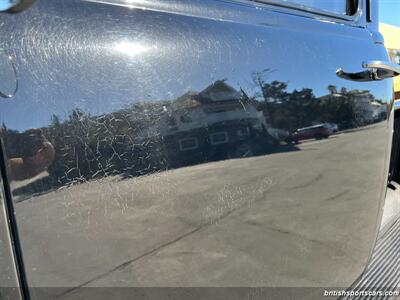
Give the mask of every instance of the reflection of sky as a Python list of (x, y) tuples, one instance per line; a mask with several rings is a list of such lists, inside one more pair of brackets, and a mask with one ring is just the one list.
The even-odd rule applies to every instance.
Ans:
[[(350, 71), (360, 71), (362, 61), (380, 55), (366, 52), (364, 46), (362, 52), (348, 52), (346, 47), (332, 45), (331, 36), (304, 30), (303, 35), (291, 28), (275, 28), (267, 25), (253, 26), (176, 15), (172, 18), (156, 12), (141, 12), (124, 8), (68, 1), (63, 2), (62, 18), (52, 11), (51, 2), (40, 1), (46, 4), (47, 13), (39, 23), (33, 23), (27, 16), (15, 15), (3, 17), (14, 19), (10, 27), (19, 34), (18, 29), (28, 31), (23, 39), (9, 36), (10, 49), (16, 62), (20, 88), (15, 99), (0, 101), (0, 122), (4, 122), (10, 128), (20, 130), (48, 125), (53, 113), (64, 119), (75, 107), (93, 115), (107, 113), (123, 108), (137, 101), (157, 101), (177, 98), (189, 90), (200, 91), (216, 80), (226, 79), (229, 84), (238, 90), (242, 88), (250, 97), (260, 91), (252, 80), (252, 74), (270, 68), (273, 72), (266, 72), (263, 79), (268, 83), (274, 80), (289, 82), (288, 91), (295, 89), (312, 88), (316, 96), (326, 95), (328, 84), (351, 89), (370, 89), (378, 99), (387, 99), (389, 94), (383, 82), (356, 83), (338, 78), (335, 73), (340, 66)], [(336, 31), (338, 42), (355, 48), (363, 40), (350, 39)], [(329, 29), (332, 24), (321, 24)], [(36, 13), (32, 7), (28, 12)], [(371, 51), (378, 51), (375, 46)]]
[(400, 27), (400, 1), (398, 0), (380, 0), (378, 1), (379, 5), (379, 11), (380, 9), (379, 15), (380, 21), (389, 24), (394, 25)]
[(118, 52), (129, 56), (135, 56), (144, 53), (148, 52), (153, 48), (153, 49), (157, 47), (152, 47), (151, 47), (138, 42), (132, 42), (128, 40), (126, 41), (120, 41), (116, 43), (113, 47), (114, 50), (118, 53)]
[(0, 11), (4, 11), (10, 8), (16, 3), (19, 1), (15, 0), (1, 0), (0, 3)]

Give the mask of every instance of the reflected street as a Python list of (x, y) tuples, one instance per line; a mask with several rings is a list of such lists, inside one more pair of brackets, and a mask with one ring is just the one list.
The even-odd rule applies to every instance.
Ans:
[[(363, 259), (355, 260), (351, 254), (366, 242), (362, 234), (373, 229), (368, 227), (360, 228), (359, 218), (364, 218), (378, 203), (370, 200), (375, 181), (365, 172), (363, 178), (359, 176), (365, 160), (378, 169), (381, 164), (381, 157), (376, 155), (375, 149), (366, 147), (370, 137), (386, 123), (379, 123), (359, 130), (335, 135), (327, 140), (310, 141), (299, 144), (299, 151), (220, 161), (124, 180), (116, 176), (62, 189), (17, 203), (16, 210), (20, 217), (23, 246), (31, 250), (25, 253), (28, 269), (35, 274), (32, 286), (137, 286), (329, 286), (334, 275), (345, 286), (353, 275), (354, 266), (367, 263)], [(339, 153), (348, 155), (353, 173), (347, 172), (340, 178), (332, 175), (343, 167)], [(334, 263), (340, 271), (336, 275), (318, 271), (321, 265)], [(45, 252), (40, 236), (47, 236), (46, 246), (52, 252)], [(319, 195), (311, 192), (316, 183), (321, 186)], [(341, 236), (338, 227), (342, 227), (347, 241)], [(361, 193), (364, 197), (353, 197), (354, 193)], [(347, 237), (349, 232), (353, 232), (351, 239)], [(64, 233), (61, 240), (58, 232)], [(286, 191), (282, 198), (282, 190)]]

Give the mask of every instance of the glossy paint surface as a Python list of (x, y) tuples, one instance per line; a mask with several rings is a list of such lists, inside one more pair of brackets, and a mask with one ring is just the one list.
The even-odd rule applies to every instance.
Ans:
[[(152, 8), (145, 11), (146, 1), (134, 1), (127, 6), (68, 0), (40, 0), (21, 14), (0, 16), (2, 46), (14, 59), (20, 88), (14, 99), (0, 102), (0, 116), (16, 213), (29, 283), (33, 287), (65, 287), (58, 295), (66, 296), (81, 287), (223, 287), (294, 287), (349, 286), (365, 268), (375, 240), (386, 182), (391, 126), (392, 81), (356, 82), (336, 77), (338, 68), (360, 73), (363, 60), (388, 60), (384, 46), (373, 43), (370, 32), (364, 28), (277, 12), (267, 5), (229, 1), (152, 1)], [(294, 132), (320, 124), (330, 127), (330, 135), (299, 141), (293, 138)]]
[(0, 84), (0, 97), (5, 98), (9, 98), (15, 95), (15, 94), (17, 90), (17, 82), (15, 70), (13, 63), (11, 59), (4, 51), (0, 49), (0, 67), (1, 71)]
[(8, 218), (6, 211), (4, 200), (3, 191), (1, 191), (0, 198), (0, 271), (0, 299), (8, 300), (14, 299), (18, 300), (21, 299), (21, 293), (20, 295), (19, 285), (12, 246), (9, 229)]

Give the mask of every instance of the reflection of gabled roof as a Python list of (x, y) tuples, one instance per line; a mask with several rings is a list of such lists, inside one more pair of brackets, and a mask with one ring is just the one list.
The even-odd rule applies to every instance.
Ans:
[(232, 105), (242, 105), (238, 102), (241, 100), (241, 93), (223, 81), (222, 80), (218, 80), (207, 87), (202, 91), (198, 93), (193, 91), (190, 91), (177, 98), (177, 99), (171, 102), (170, 108), (175, 111), (178, 110), (193, 109), (197, 107), (203, 106), (207, 106)]
[(190, 91), (175, 99), (177, 100), (172, 101), (171, 106), (172, 110), (189, 109), (198, 107), (202, 104), (198, 101), (198, 93), (196, 92)]
[(199, 93), (199, 96), (200, 100), (219, 101), (239, 100), (241, 98), (241, 94), (235, 89), (222, 80), (217, 80), (209, 86)]

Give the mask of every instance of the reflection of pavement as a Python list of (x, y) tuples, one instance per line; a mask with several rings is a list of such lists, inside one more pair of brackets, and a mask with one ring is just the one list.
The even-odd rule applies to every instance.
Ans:
[[(324, 140), (299, 144), (300, 151), (209, 163), (122, 181), (112, 177), (49, 193), (16, 204), (29, 280), (33, 286), (298, 286), (324, 286), (333, 284), (347, 286), (358, 276), (369, 254), (374, 222), (369, 221), (377, 215), (378, 196), (371, 191), (382, 184), (371, 170), (383, 170), (382, 145), (386, 144), (385, 137), (374, 134), (383, 124), (366, 130), (340, 135)], [(380, 143), (370, 143), (370, 137), (382, 139)]]

